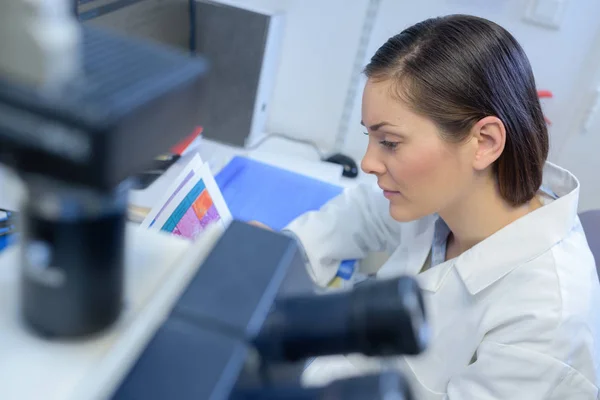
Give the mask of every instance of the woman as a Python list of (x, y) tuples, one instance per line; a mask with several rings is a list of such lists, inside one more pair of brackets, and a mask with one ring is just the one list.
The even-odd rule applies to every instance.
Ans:
[[(505, 29), (485, 19), (467, 16), (450, 16), (423, 21), (394, 36), (378, 50), (365, 70), (368, 78), (363, 94), (362, 119), (370, 140), (362, 164), (362, 170), (377, 177), (378, 187), (358, 187), (333, 200), (321, 210), (303, 215), (287, 228), (301, 241), (310, 263), (309, 270), (317, 283), (327, 285), (336, 275), (340, 261), (365, 257), (370, 252), (387, 250), (392, 254), (377, 277), (415, 274), (424, 292), (432, 331), (430, 348), (420, 356), (398, 358), (396, 365), (408, 378), (417, 399), (597, 399), (598, 393), (600, 290), (594, 262), (577, 216), (579, 182), (570, 173), (547, 162), (548, 136), (530, 65), (520, 45)], [(378, 361), (350, 355), (317, 360), (305, 374), (306, 383), (323, 383), (330, 379), (380, 368)]]

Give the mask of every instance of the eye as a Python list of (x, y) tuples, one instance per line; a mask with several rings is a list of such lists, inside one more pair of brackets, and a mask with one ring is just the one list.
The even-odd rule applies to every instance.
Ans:
[(396, 149), (399, 143), (400, 142), (392, 142), (384, 140), (383, 140), (379, 142), (379, 143), (386, 148), (391, 149)]

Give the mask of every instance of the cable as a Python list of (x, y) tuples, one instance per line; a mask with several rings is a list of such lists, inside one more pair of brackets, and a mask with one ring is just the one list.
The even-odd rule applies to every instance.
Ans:
[(303, 144), (311, 147), (318, 155), (321, 160), (325, 159), (326, 157), (325, 155), (314, 142), (309, 140), (296, 138), (289, 136), (285, 134), (277, 133), (272, 133), (265, 136), (255, 143), (251, 145), (246, 147), (246, 150), (252, 151), (258, 148), (267, 141), (273, 138), (278, 138), (286, 140), (297, 143)]

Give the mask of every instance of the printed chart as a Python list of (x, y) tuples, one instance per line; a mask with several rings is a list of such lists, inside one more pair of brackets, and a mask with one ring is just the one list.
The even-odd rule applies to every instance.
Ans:
[(142, 225), (152, 229), (157, 229), (190, 239), (196, 239), (210, 225), (219, 224), (224, 228), (232, 219), (231, 214), (211, 173), (208, 165), (203, 163), (197, 154), (174, 183), (165, 198), (154, 207)]

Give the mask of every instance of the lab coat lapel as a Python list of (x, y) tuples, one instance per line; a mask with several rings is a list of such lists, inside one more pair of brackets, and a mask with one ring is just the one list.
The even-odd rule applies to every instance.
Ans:
[[(447, 227), (437, 214), (428, 217), (422, 220), (420, 225), (415, 226), (413, 234), (415, 239), (413, 243), (407, 246), (406, 257), (406, 272), (411, 275), (417, 275), (417, 279), (422, 290), (436, 292), (441, 286), (446, 276), (452, 267), (453, 263), (444, 263), (432, 266), (427, 271), (421, 272), (423, 267), (432, 250), (432, 245), (435, 240), (447, 240)], [(435, 237), (440, 234), (440, 238)]]
[(418, 275), (417, 278), (420, 288), (423, 290), (436, 293), (440, 288), (444, 282), (448, 274), (454, 266), (454, 261), (450, 260), (431, 268), (428, 270)]

